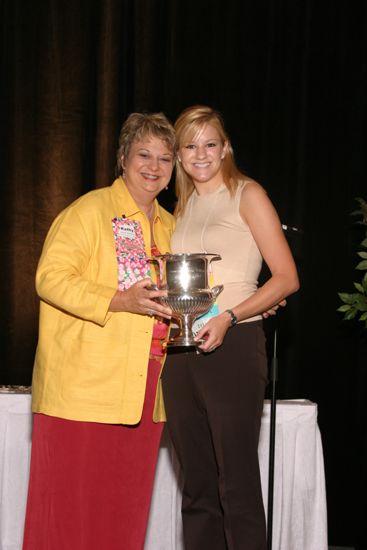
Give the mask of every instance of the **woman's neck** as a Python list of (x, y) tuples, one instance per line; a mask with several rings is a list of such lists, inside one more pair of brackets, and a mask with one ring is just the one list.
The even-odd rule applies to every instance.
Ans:
[(124, 181), (132, 197), (137, 205), (141, 211), (145, 213), (149, 220), (153, 219), (155, 208), (155, 197), (143, 197), (138, 193), (136, 193), (134, 189)]
[(214, 192), (222, 185), (223, 181), (222, 179), (218, 180), (214, 180), (206, 182), (198, 182), (194, 181), (193, 183), (196, 191), (198, 195), (201, 195), (210, 194)]
[(148, 204), (149, 205), (139, 203), (136, 201), (135, 201), (140, 210), (145, 213), (149, 221), (152, 222), (153, 218), (154, 218), (155, 206), (154, 201)]

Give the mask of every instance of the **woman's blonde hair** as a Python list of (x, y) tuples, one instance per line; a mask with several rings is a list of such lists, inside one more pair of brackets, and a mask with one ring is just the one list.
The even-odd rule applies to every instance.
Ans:
[(119, 136), (119, 143), (116, 155), (117, 159), (116, 170), (116, 176), (123, 174), (123, 169), (121, 159), (127, 157), (130, 151), (132, 144), (136, 141), (140, 141), (148, 137), (155, 137), (161, 139), (173, 153), (175, 159), (177, 150), (176, 143), (175, 132), (173, 126), (165, 115), (161, 113), (131, 113), (123, 124)]
[[(190, 142), (195, 138), (206, 124), (213, 126), (218, 132), (223, 144), (227, 143), (227, 146), (221, 169), (224, 183), (232, 195), (237, 185), (239, 180), (244, 179), (245, 175), (238, 169), (235, 162), (233, 149), (228, 135), (225, 129), (224, 122), (220, 113), (207, 106), (199, 105), (194, 105), (184, 110), (178, 117), (174, 125), (178, 149)], [(191, 177), (186, 173), (180, 161), (176, 160), (176, 187), (177, 203), (175, 209), (175, 216), (182, 215), (189, 198), (194, 190), (194, 184)]]

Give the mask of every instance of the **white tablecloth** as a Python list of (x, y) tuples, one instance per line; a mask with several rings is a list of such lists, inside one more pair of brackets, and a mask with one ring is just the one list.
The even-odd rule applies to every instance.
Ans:
[(31, 396), (27, 394), (0, 394), (0, 550), (21, 550), (28, 481), (31, 441), (31, 419), (30, 408)]
[[(327, 520), (324, 469), (321, 439), (317, 423), (317, 405), (308, 401), (278, 401), (276, 412), (276, 429), (273, 528), (273, 550), (327, 550)], [(21, 550), (23, 527), (28, 483), (31, 436), (30, 394), (0, 394), (0, 550)], [(168, 435), (164, 432), (159, 455), (145, 550), (183, 550), (180, 510), (181, 496), (181, 474)], [(264, 407), (259, 448), (264, 504), (267, 510), (267, 494), (270, 406), (267, 402)]]

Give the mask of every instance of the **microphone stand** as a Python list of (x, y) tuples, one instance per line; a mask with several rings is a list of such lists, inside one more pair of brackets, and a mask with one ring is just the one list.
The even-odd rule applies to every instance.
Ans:
[(272, 550), (272, 537), (273, 515), (273, 504), (274, 482), (275, 445), (276, 417), (276, 383), (278, 376), (277, 344), (277, 331), (275, 328), (274, 335), (273, 354), (271, 364), (270, 374), (271, 388), (271, 402), (270, 423), (269, 446), (269, 457), (268, 480), (268, 495), (267, 518), (267, 550)]
[[(276, 419), (276, 405), (277, 401), (276, 396), (276, 383), (278, 379), (277, 339), (277, 328), (274, 329), (273, 353), (270, 370), (271, 392), (270, 428), (269, 439), (269, 458), (268, 481), (268, 495), (267, 518), (267, 550), (272, 550), (273, 508), (274, 482), (275, 449)], [(282, 228), (285, 232), (296, 233), (302, 235), (304, 231), (296, 227), (282, 224)]]

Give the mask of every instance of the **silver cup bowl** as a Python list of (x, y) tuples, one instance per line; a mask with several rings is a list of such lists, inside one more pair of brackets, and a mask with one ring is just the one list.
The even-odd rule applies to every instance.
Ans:
[(209, 311), (219, 294), (223, 289), (223, 285), (219, 285), (210, 289), (201, 289), (193, 290), (188, 293), (183, 294), (179, 291), (167, 290), (167, 296), (160, 298), (161, 303), (165, 304), (171, 308), (173, 313), (173, 317), (178, 321), (180, 330), (178, 335), (170, 338), (167, 343), (170, 346), (195, 346), (203, 342), (203, 340), (195, 340), (192, 328), (194, 321), (199, 317)]
[(179, 334), (169, 338), (167, 345), (172, 346), (196, 346), (202, 342), (194, 339), (192, 328), (194, 321), (203, 314), (207, 313), (223, 289), (223, 284), (210, 288), (208, 282), (208, 269), (211, 261), (222, 259), (218, 254), (196, 253), (190, 254), (165, 254), (149, 260), (155, 265), (157, 272), (157, 288), (167, 291), (167, 295), (158, 299), (159, 302), (170, 307), (173, 313), (173, 317), (179, 322)]

